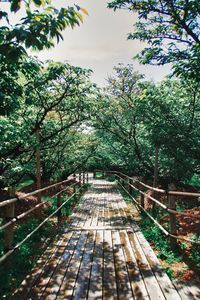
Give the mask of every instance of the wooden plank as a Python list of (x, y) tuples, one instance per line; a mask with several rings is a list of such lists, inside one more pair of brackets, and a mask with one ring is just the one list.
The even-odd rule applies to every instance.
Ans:
[(112, 208), (111, 202), (111, 198), (107, 198), (106, 213), (106, 221), (105, 226), (107, 226), (111, 225), (111, 221), (110, 218), (111, 220), (110, 212)]
[(71, 299), (76, 281), (77, 276), (83, 255), (88, 234), (87, 232), (82, 232), (78, 243), (75, 250), (72, 258), (70, 262), (69, 266), (65, 275), (56, 299), (60, 299), (58, 300), (65, 299)]
[(112, 197), (112, 210), (111, 225), (114, 226), (122, 226), (123, 224), (122, 219), (121, 221), (120, 215), (118, 209), (118, 204), (116, 202), (116, 196), (115, 198), (113, 194)]
[[(178, 294), (176, 289), (167, 275), (162, 269), (158, 260), (154, 252), (149, 244), (141, 232), (140, 229), (137, 224), (132, 222), (133, 223), (132, 225), (134, 229), (136, 236), (146, 258), (163, 292), (167, 300), (175, 299), (179, 300), (181, 299), (179, 294)], [(121, 211), (122, 214), (126, 215), (125, 211), (123, 208)]]
[(109, 215), (109, 211), (108, 204), (107, 202), (104, 209), (104, 226), (106, 226), (110, 225)]
[(196, 281), (189, 281), (188, 283), (188, 287), (189, 291), (193, 296), (195, 300), (200, 299), (200, 283), (199, 283)]
[(38, 300), (40, 295), (40, 300), (41, 299), (56, 299), (56, 297), (62, 283), (64, 276), (69, 265), (71, 259), (73, 255), (80, 236), (80, 232), (75, 232), (72, 237), (60, 258), (59, 262), (58, 263), (55, 267), (54, 271), (45, 288), (42, 292), (41, 294), (38, 294)]
[(30, 290), (34, 283), (40, 275), (43, 270), (43, 268), (47, 265), (53, 254), (54, 253), (61, 242), (62, 241), (60, 237), (58, 236), (56, 236), (56, 238), (54, 242), (49, 245), (45, 251), (41, 256), (38, 261), (36, 265), (21, 284), (19, 288), (16, 290), (12, 296), (12, 299), (20, 300), (25, 298), (27, 294)]
[[(87, 213), (90, 208), (90, 200), (89, 202), (85, 196), (83, 199), (83, 200), (80, 205), (80, 212), (77, 218), (78, 220), (77, 222), (76, 220), (75, 226), (83, 227), (88, 217), (88, 213)], [(74, 225), (72, 223), (70, 227)]]
[(90, 278), (89, 290), (88, 295), (88, 299), (90, 299), (101, 300), (102, 298), (103, 287), (102, 283), (103, 277), (103, 231), (97, 231), (96, 233), (95, 246), (93, 256), (92, 268)]
[(87, 208), (84, 208), (86, 215), (86, 219), (83, 225), (83, 227), (87, 226), (86, 227), (91, 225), (91, 223), (93, 216), (93, 201), (89, 201), (90, 199), (90, 197), (87, 201)]
[(166, 299), (169, 300), (173, 299), (174, 300), (180, 300), (181, 298), (171, 281), (167, 275), (161, 267), (157, 257), (156, 256), (150, 245), (141, 232), (138, 226), (135, 223), (135, 228), (136, 232), (135, 233), (139, 243), (140, 243), (141, 247), (146, 258), (150, 266), (153, 271), (156, 278), (164, 294)]
[(110, 225), (113, 226), (114, 224), (114, 214), (113, 203), (113, 199), (110, 199), (110, 206), (109, 210), (110, 216)]
[(135, 235), (132, 231), (128, 231), (128, 236), (133, 250), (137, 261), (138, 266), (143, 277), (144, 282), (149, 295), (150, 299), (155, 300), (164, 300), (165, 298), (161, 289), (157, 281), (145, 256), (137, 239)]
[(118, 231), (112, 231), (113, 245), (114, 260), (116, 277), (117, 287), (118, 298), (121, 299), (128, 300), (133, 299), (132, 289), (131, 288), (128, 271), (126, 265), (124, 254), (122, 248), (120, 237)]
[(183, 289), (176, 283), (177, 292), (170, 280), (161, 268), (155, 254), (134, 222), (130, 211), (114, 184), (102, 180), (97, 183), (87, 192), (70, 218), (70, 223), (68, 227), (68, 232), (64, 234), (58, 244), (52, 248), (48, 248), (42, 257), (26, 284), (20, 291), (27, 291), (23, 294), (18, 294), (19, 298), (11, 298), (16, 300), (29, 299), (43, 299), (47, 300), (58, 299), (87, 299), (91, 300), (110, 299), (162, 300), (199, 299), (199, 290), (195, 285), (190, 287), (188, 286)]
[(98, 219), (98, 223), (97, 221), (98, 226), (103, 226), (103, 213), (102, 202), (102, 198), (103, 197), (99, 198), (99, 210)]
[(102, 199), (102, 224), (104, 227), (105, 223), (105, 208), (106, 204), (105, 199), (106, 198), (108, 197), (108, 193), (106, 193), (104, 192)]
[(91, 227), (96, 226), (97, 226), (98, 222), (99, 208), (98, 202), (98, 198), (96, 196), (95, 198), (96, 194), (93, 198), (94, 199), (90, 199), (92, 200), (94, 204), (93, 211), (93, 217), (91, 223)]
[(136, 300), (140, 300), (144, 299), (146, 300), (150, 299), (141, 275), (140, 271), (138, 267), (137, 262), (130, 243), (127, 233), (125, 230), (121, 230), (123, 231), (120, 231), (120, 236), (123, 249), (130, 280), (131, 285), (134, 297)]
[[(56, 251), (60, 248), (61, 250), (61, 245), (63, 245), (67, 242), (66, 237), (66, 231), (69, 229), (67, 228), (61, 237), (56, 236), (56, 241), (50, 244), (47, 248), (43, 255), (41, 256), (36, 265), (32, 270), (31, 272), (22, 283), (17, 291), (13, 294), (13, 299), (22, 299), (27, 298), (27, 294), (31, 291), (32, 287), (40, 280), (40, 278), (45, 271), (48, 267), (48, 263), (50, 266), (56, 254)], [(72, 225), (74, 226), (78, 224), (82, 218), (82, 214), (80, 212), (80, 206), (78, 210), (78, 207), (73, 214)], [(71, 235), (73, 233), (70, 233), (70, 237)]]
[(87, 241), (80, 267), (77, 277), (76, 282), (74, 289), (73, 296), (72, 295), (73, 300), (86, 299), (87, 299), (88, 292), (89, 286), (90, 274), (92, 263), (93, 254), (96, 232), (94, 231), (90, 231), (92, 232), (89, 232)]
[(103, 269), (103, 299), (106, 300), (116, 300), (118, 299), (117, 294), (117, 290), (115, 274), (114, 260), (113, 253), (113, 249), (111, 231), (106, 231), (105, 233), (104, 231), (103, 251), (104, 262)]
[(200, 298), (200, 289), (196, 283), (194, 286), (194, 290), (191, 291), (189, 288), (188, 283), (181, 281), (177, 280), (173, 280), (173, 284), (174, 284), (178, 292), (181, 297), (182, 300), (189, 300), (187, 299), (194, 300), (199, 300)]
[(46, 286), (50, 279), (59, 261), (60, 257), (63, 253), (67, 244), (68, 244), (73, 234), (73, 232), (69, 232), (65, 234), (65, 238), (64, 238), (59, 246), (56, 251), (48, 262), (40, 275), (34, 283), (34, 284), (31, 288), (30, 292), (26, 295), (26, 299), (35, 299), (36, 295), (38, 300), (39, 299), (46, 287)]
[(69, 226), (76, 226), (76, 224), (81, 222), (83, 217), (84, 217), (83, 214), (83, 209), (82, 209), (84, 205), (85, 197), (85, 195), (78, 204), (76, 208), (74, 210), (72, 214), (69, 218)]

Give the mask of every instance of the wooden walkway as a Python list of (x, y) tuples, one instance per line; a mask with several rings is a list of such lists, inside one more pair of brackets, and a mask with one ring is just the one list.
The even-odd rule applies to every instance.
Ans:
[(178, 292), (168, 277), (162, 270), (154, 253), (147, 242), (132, 218), (131, 212), (128, 208), (121, 195), (113, 183), (101, 180), (93, 180), (91, 187), (75, 210), (71, 217), (69, 226), (66, 228), (66, 232), (52, 245), (47, 249), (30, 275), (24, 281), (14, 295), (12, 299), (55, 299), (59, 300), (64, 299), (123, 299), (144, 299), (161, 300), (200, 299), (187, 288), (183, 291), (181, 287)]

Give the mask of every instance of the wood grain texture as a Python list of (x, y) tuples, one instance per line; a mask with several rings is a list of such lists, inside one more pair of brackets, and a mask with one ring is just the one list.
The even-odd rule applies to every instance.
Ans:
[(132, 211), (127, 206), (114, 182), (110, 182), (103, 180), (90, 180), (91, 186), (74, 210), (63, 234), (57, 237), (53, 245), (49, 246), (41, 257), (36, 266), (14, 294), (12, 299), (23, 300), (33, 299), (42, 300), (59, 300), (63, 299), (81, 300), (85, 299), (94, 300), (127, 300), (131, 299), (138, 300), (165, 300), (198, 299), (199, 289), (197, 285), (190, 286), (186, 286), (179, 282), (172, 283), (162, 269), (156, 256), (135, 222)]

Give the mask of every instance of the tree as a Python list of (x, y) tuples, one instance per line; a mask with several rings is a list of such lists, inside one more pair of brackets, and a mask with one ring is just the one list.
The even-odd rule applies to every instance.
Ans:
[(161, 64), (172, 63), (176, 74), (181, 74), (188, 78), (197, 79), (198, 82), (200, 78), (200, 69), (199, 65), (200, 57), (200, 25), (199, 20), (200, 4), (198, 0), (147, 0), (143, 1), (137, 0), (114, 0), (109, 3), (108, 7), (115, 9), (127, 9), (132, 12), (138, 14), (138, 20), (135, 25), (135, 31), (128, 36), (129, 39), (139, 39), (140, 41), (147, 42), (149, 46), (147, 47), (137, 56), (142, 63), (155, 64)]
[[(13, 94), (13, 103), (10, 110), (5, 99), (5, 104), (2, 109), (2, 114), (0, 118), (1, 148), (1, 153), (0, 174), (3, 184), (10, 181), (14, 182), (18, 181), (26, 174), (33, 175), (35, 168), (31, 168), (34, 164), (34, 154), (36, 150), (36, 140), (35, 133), (39, 128), (40, 132), (40, 144), (41, 156), (54, 152), (59, 156), (58, 152), (64, 151), (67, 148), (68, 132), (70, 136), (71, 130), (78, 131), (80, 127), (90, 116), (90, 108), (92, 105), (92, 96), (95, 92), (96, 88), (89, 80), (90, 72), (92, 71), (71, 66), (68, 64), (51, 62), (46, 66), (36, 60), (27, 59), (21, 62), (21, 69), (14, 73), (14, 80), (17, 87), (17, 92)], [(10, 74), (11, 79), (13, 74)], [(45, 168), (48, 172), (52, 173)]]
[(140, 85), (143, 76), (137, 72), (135, 72), (132, 65), (124, 66), (123, 64), (119, 64), (114, 70), (115, 74), (108, 78), (108, 86), (104, 94), (98, 101), (97, 106), (97, 112), (94, 124), (98, 130), (98, 134), (103, 139), (103, 143), (106, 144), (106, 149), (110, 148), (110, 151), (112, 159), (110, 164), (117, 166), (115, 159), (118, 161), (118, 167), (124, 168), (128, 171), (132, 171), (134, 169), (136, 173), (140, 173), (142, 170), (148, 173), (152, 174), (153, 165), (150, 159), (146, 159), (146, 156), (143, 155), (143, 148), (141, 144), (141, 139), (138, 134), (142, 116), (140, 112), (137, 111), (137, 105), (138, 97), (141, 92)]
[(0, 10), (0, 19), (5, 19), (8, 25), (0, 26), (0, 52), (3, 57), (8, 60), (16, 60), (26, 53), (26, 48), (41, 50), (45, 48), (50, 48), (54, 46), (53, 40), (56, 39), (58, 43), (62, 36), (62, 31), (69, 26), (73, 27), (80, 24), (83, 20), (82, 13), (88, 14), (85, 9), (75, 5), (71, 7), (57, 9), (51, 5), (51, 0), (10, 0), (10, 11), (16, 13), (20, 10), (21, 6), (25, 7), (26, 14), (17, 24), (11, 25), (9, 21), (9, 14), (5, 11)]
[(200, 91), (191, 80), (191, 84), (187, 86), (180, 80), (176, 80), (168, 79), (156, 85), (152, 82), (145, 81), (141, 75), (134, 72), (133, 67), (120, 65), (115, 70), (116, 75), (109, 78), (108, 83), (108, 88), (102, 96), (97, 102), (97, 113), (94, 120), (94, 125), (97, 129), (97, 134), (100, 140), (95, 161), (102, 167), (105, 161), (104, 168), (111, 167), (118, 169), (137, 175), (153, 178), (155, 157), (155, 147), (159, 148), (159, 176), (166, 184), (171, 180), (178, 181), (190, 178), (194, 172), (199, 172), (199, 143), (200, 139), (199, 132)]

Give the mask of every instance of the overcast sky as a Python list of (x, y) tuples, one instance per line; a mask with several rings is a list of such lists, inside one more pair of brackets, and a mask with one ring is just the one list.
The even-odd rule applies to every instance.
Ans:
[[(154, 79), (156, 82), (162, 80), (165, 75), (169, 73), (169, 67), (157, 67), (138, 65), (140, 64), (132, 59), (142, 48), (144, 46), (138, 41), (127, 41), (127, 34), (133, 30), (133, 25), (135, 21), (136, 17), (127, 11), (122, 10), (114, 12), (113, 10), (107, 8), (107, 0), (54, 0), (53, 3), (56, 6), (61, 6), (70, 5), (75, 3), (82, 7), (86, 8), (89, 13), (89, 16), (85, 15), (83, 25), (72, 30), (68, 28), (63, 34), (64, 38), (64, 41), (62, 41), (52, 49), (33, 54), (43, 60), (52, 59), (58, 61), (66, 61), (72, 64), (86, 68), (91, 68), (94, 72), (91, 78), (101, 86), (105, 84), (105, 78), (112, 73), (113, 67), (119, 63), (133, 63), (135, 69), (145, 74), (148, 79)], [(5, 6), (7, 4), (0, 4)]]

